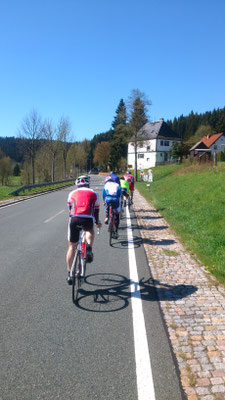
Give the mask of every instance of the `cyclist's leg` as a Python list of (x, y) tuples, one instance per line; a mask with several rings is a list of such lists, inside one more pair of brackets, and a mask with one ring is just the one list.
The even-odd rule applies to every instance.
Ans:
[(94, 235), (93, 219), (91, 218), (83, 218), (83, 222), (82, 224), (83, 228), (86, 232), (86, 239), (87, 247), (86, 252), (87, 262), (91, 262), (93, 259), (93, 255), (92, 248), (94, 241), (95, 233)]
[(107, 223), (108, 225), (109, 215), (109, 206), (106, 200), (105, 205), (105, 210), (106, 216), (104, 221), (106, 225)]
[(70, 276), (70, 272), (71, 268), (74, 258), (78, 240), (79, 238), (79, 231), (80, 230), (76, 229), (76, 222), (75, 218), (70, 218), (68, 226), (68, 248), (66, 256), (67, 270), (67, 280), (68, 284), (72, 285), (72, 280)]

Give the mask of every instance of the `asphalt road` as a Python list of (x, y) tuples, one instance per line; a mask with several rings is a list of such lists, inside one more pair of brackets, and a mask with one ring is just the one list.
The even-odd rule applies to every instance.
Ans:
[[(95, 237), (93, 263), (88, 264), (86, 281), (82, 287), (77, 307), (72, 303), (71, 288), (66, 282), (65, 256), (67, 248), (67, 226), (68, 214), (66, 201), (71, 187), (11, 205), (0, 209), (0, 262), (1, 322), (0, 328), (1, 344), (0, 400), (48, 400), (52, 399), (99, 400), (123, 399), (136, 400), (180, 400), (185, 398), (179, 384), (176, 368), (157, 300), (135, 216), (131, 209), (133, 242), (137, 264), (141, 298), (134, 296), (137, 306), (142, 305), (148, 346), (150, 358), (154, 389), (148, 397), (144, 396), (137, 387), (137, 381), (141, 382), (140, 386), (148, 385), (144, 373), (146, 368), (135, 354), (135, 340), (141, 342), (141, 338), (135, 339), (133, 323), (133, 312), (131, 287), (134, 282), (130, 279), (128, 252), (129, 244), (127, 229), (128, 216), (122, 219), (118, 240), (114, 240), (113, 246), (109, 247), (107, 227), (103, 226), (99, 235)], [(104, 177), (92, 176), (91, 187), (101, 193)], [(104, 220), (103, 206), (101, 208), (101, 220)]]

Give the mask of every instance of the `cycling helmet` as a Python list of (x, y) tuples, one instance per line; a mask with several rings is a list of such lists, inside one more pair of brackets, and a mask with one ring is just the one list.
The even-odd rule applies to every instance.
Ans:
[(105, 184), (110, 181), (113, 182), (113, 180), (111, 176), (110, 175), (105, 178), (105, 183), (104, 181)]
[(76, 181), (76, 186), (79, 187), (85, 186), (89, 186), (89, 178), (86, 176), (81, 176), (77, 178)]

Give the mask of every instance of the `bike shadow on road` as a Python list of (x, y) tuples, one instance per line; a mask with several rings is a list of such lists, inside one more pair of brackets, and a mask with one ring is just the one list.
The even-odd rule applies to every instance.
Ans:
[(134, 298), (149, 302), (168, 301), (176, 301), (182, 299), (191, 295), (198, 290), (197, 286), (180, 284), (175, 286), (155, 280), (151, 277), (145, 278), (140, 278), (139, 282), (135, 282), (122, 275), (113, 273), (98, 273), (94, 274), (86, 275), (85, 282), (79, 291), (79, 295), (76, 304), (77, 307), (85, 311), (103, 313), (120, 311), (129, 306), (132, 298)]
[[(167, 239), (156, 240), (148, 238), (143, 238), (140, 236), (135, 236), (134, 234), (132, 242), (132, 247), (137, 248), (144, 244), (148, 244), (154, 246), (167, 246), (177, 243), (173, 240)], [(119, 233), (119, 238), (114, 241), (113, 239), (111, 247), (114, 248), (122, 250), (126, 249), (126, 251), (131, 243), (131, 242), (127, 237), (127, 235), (122, 235), (124, 234)], [(121, 227), (118, 232), (120, 232), (126, 228)], [(165, 228), (166, 227), (162, 228), (165, 229)]]

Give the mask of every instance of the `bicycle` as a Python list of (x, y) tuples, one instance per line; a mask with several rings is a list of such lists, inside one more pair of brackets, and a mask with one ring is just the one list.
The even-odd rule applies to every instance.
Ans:
[(86, 239), (86, 232), (84, 231), (82, 226), (78, 226), (79, 232), (79, 237), (76, 249), (75, 254), (70, 273), (70, 275), (72, 279), (72, 300), (74, 304), (76, 304), (80, 287), (83, 282), (85, 277), (86, 267), (86, 246), (87, 248)]
[(112, 246), (112, 237), (113, 239), (116, 232), (116, 215), (114, 210), (112, 204), (109, 204), (109, 222), (108, 226), (109, 238), (109, 245)]

